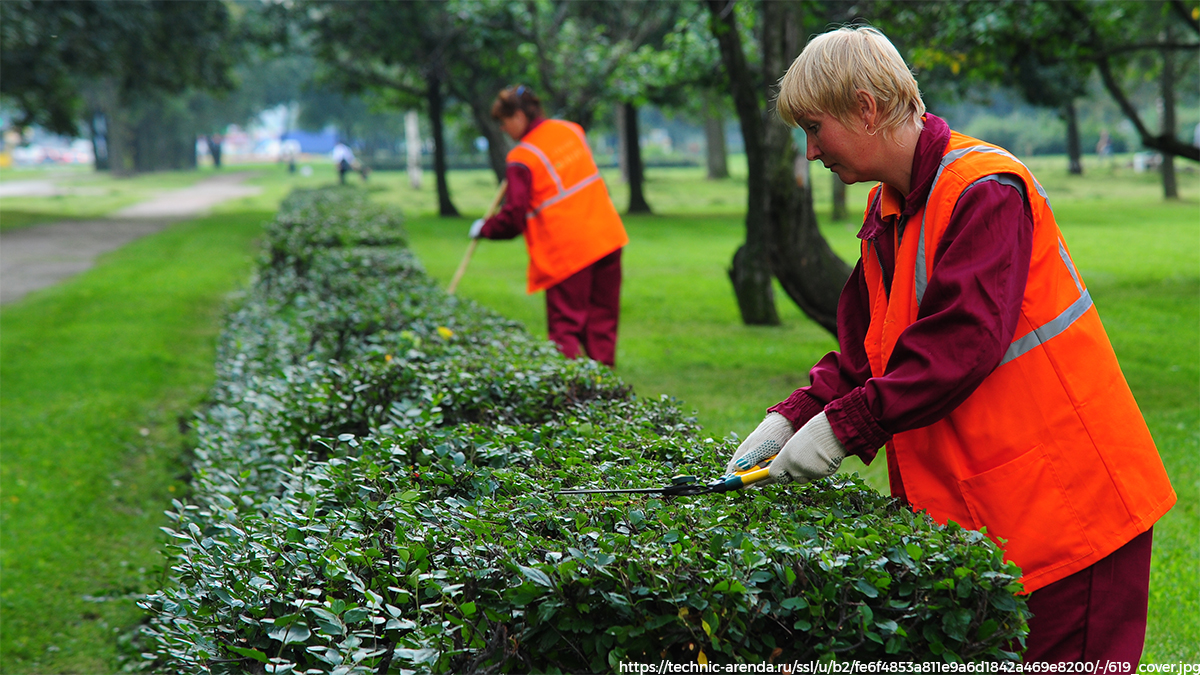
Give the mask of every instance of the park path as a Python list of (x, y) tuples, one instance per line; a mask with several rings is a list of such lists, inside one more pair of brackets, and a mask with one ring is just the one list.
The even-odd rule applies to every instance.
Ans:
[[(259, 194), (261, 187), (240, 184), (252, 173), (241, 172), (214, 176), (187, 188), (164, 191), (153, 199), (124, 208), (103, 219), (61, 222), (18, 229), (0, 233), (0, 304), (7, 304), (23, 297), (30, 292), (46, 287), (91, 268), (101, 254), (114, 250), (140, 237), (159, 231), (172, 223), (200, 216), (213, 206), (229, 199)], [(47, 181), (17, 181), (5, 184), (0, 196), (20, 194), (54, 194), (52, 184)]]

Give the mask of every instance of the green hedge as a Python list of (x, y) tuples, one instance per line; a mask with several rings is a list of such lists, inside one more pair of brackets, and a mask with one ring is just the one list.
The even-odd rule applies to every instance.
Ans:
[(518, 325), (439, 289), (406, 249), (398, 216), (372, 204), (354, 188), (293, 193), (270, 226), (257, 278), (230, 316), (218, 351), (218, 380), (209, 406), (197, 416), (191, 496), (169, 513), (168, 573), (162, 588), (142, 603), (149, 613), (147, 667), (168, 672), (366, 673), (371, 672), (603, 672), (629, 661), (783, 662), (798, 659), (1016, 659), (1008, 649), (1024, 639), (1028, 613), (1015, 581), (1019, 573), (981, 533), (937, 525), (844, 475), (799, 489), (771, 487), (732, 494), (677, 498), (554, 495), (563, 486), (659, 486), (678, 473), (715, 477), (736, 444), (708, 437), (673, 401), (640, 399), (606, 368), (588, 360), (566, 360), (548, 343), (534, 339)]

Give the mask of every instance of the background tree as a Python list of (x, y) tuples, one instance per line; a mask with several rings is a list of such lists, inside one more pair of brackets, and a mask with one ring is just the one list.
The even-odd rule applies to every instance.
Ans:
[(1144, 146), (1168, 155), (1200, 161), (1200, 147), (1178, 140), (1172, 132), (1152, 133), (1127, 91), (1136, 74), (1162, 76), (1133, 57), (1141, 54), (1184, 53), (1191, 57), (1180, 61), (1194, 68), (1200, 49), (1200, 27), (1192, 11), (1179, 2), (1144, 2), (1117, 0), (1102, 3), (974, 0), (960, 3), (884, 1), (872, 7), (884, 27), (907, 45), (906, 54), (917, 71), (932, 71), (933, 80), (957, 80), (960, 87), (969, 87), (974, 80), (988, 79), (1016, 86), (1034, 104), (1063, 105), (1082, 93), (1082, 86), (1093, 67), (1099, 74), (1107, 91), (1134, 127)]
[(629, 213), (649, 213), (650, 209), (643, 192), (643, 165), (640, 154), (637, 109), (650, 101), (647, 91), (655, 85), (656, 71), (650, 54), (663, 48), (664, 41), (675, 26), (683, 5), (677, 1), (639, 0), (617, 3), (586, 3), (557, 0), (538, 0), (522, 5), (507, 5), (519, 44), (516, 56), (525, 80), (535, 86), (549, 115), (575, 121), (587, 130), (595, 124), (597, 112), (613, 104), (619, 119), (618, 129), (630, 191)]
[(360, 3), (314, 2), (297, 6), (306, 32), (311, 36), (314, 53), (340, 76), (335, 83), (350, 94), (372, 89), (396, 109), (407, 109), (423, 101), (434, 142), (434, 167), (440, 216), (458, 216), (458, 211), (452, 202), (447, 177), (445, 119), (447, 104), (447, 81), (456, 43), (463, 33), (448, 4), (426, 0), (408, 2), (364, 2)]
[[(775, 117), (771, 87), (800, 52), (805, 34), (803, 4), (787, 0), (757, 3), (758, 17), (727, 0), (707, 0), (713, 33), (717, 38), (742, 130), (748, 166), (748, 195), (745, 243), (735, 252), (730, 275), (745, 324), (779, 324), (771, 282), (773, 274), (792, 300), (814, 321), (835, 333), (837, 300), (851, 269), (835, 255), (819, 231), (812, 200), (811, 182), (807, 178), (798, 187), (795, 172), (797, 152), (791, 131)], [(755, 21), (760, 33), (759, 43), (762, 60), (757, 69), (752, 68), (742, 45), (739, 22)]]
[(300, 92), (298, 123), (302, 128), (316, 130), (331, 126), (336, 129), (339, 140), (354, 148), (362, 161), (368, 161), (381, 149), (404, 135), (404, 115), (379, 96), (370, 91), (357, 94), (347, 94), (324, 83), (314, 81)]
[[(765, 160), (763, 142), (764, 113), (762, 76), (752, 70), (743, 47), (743, 40), (739, 30), (738, 5), (731, 0), (707, 0), (711, 29), (718, 42), (724, 67), (729, 83), (741, 127), (748, 167), (747, 188), (746, 240), (735, 252), (729, 273), (743, 322), (750, 325), (778, 325), (780, 321), (775, 305), (768, 252), (770, 227), (766, 220)], [(746, 15), (742, 21), (753, 21), (752, 16)]]
[[(1107, 90), (1137, 130), (1144, 146), (1170, 156), (1176, 156), (1200, 162), (1200, 147), (1177, 139), (1173, 128), (1156, 135), (1152, 133), (1128, 95), (1119, 73), (1121, 67), (1130, 65), (1129, 55), (1148, 52), (1182, 52), (1190, 58), (1180, 59), (1194, 68), (1200, 51), (1200, 27), (1193, 11), (1187, 9), (1181, 1), (1160, 3), (1120, 2), (1105, 11), (1077, 2), (1065, 3), (1062, 9), (1077, 21), (1083, 42), (1082, 56), (1096, 65)], [(1130, 26), (1158, 24), (1159, 30), (1147, 32), (1130, 29)], [(1178, 75), (1172, 67), (1158, 72), (1159, 77), (1169, 77), (1172, 83)], [(1167, 116), (1174, 118), (1173, 101), (1172, 110)]]
[[(190, 125), (178, 103), (166, 100), (168, 96), (184, 92), (189, 88), (223, 90), (232, 87), (229, 71), (243, 53), (228, 5), (219, 2), (181, 3), (162, 0), (145, 0), (126, 2), (0, 2), (0, 26), (5, 73), (0, 82), (0, 94), (22, 114), (17, 124), (39, 124), (52, 131), (77, 136), (81, 119), (86, 115), (91, 129), (102, 128), (106, 134), (104, 142), (109, 169), (120, 174), (158, 167), (162, 157), (175, 157), (166, 164), (175, 167)], [(165, 141), (177, 147), (164, 149)], [(189, 145), (194, 148), (194, 134)]]
[(921, 85), (951, 91), (955, 97), (976, 98), (980, 83), (989, 82), (1013, 89), (1031, 104), (1052, 109), (1066, 122), (1069, 172), (1082, 174), (1081, 149), (1074, 100), (1086, 95), (1088, 78), (1094, 66), (1077, 55), (1077, 25), (1052, 5), (1056, 3), (1007, 2), (988, 3), (974, 2), (949, 4), (928, 2), (906, 3), (891, 1), (878, 3), (875, 8), (881, 24), (907, 54), (913, 67), (920, 75)]
[[(668, 24), (664, 16), (663, 30), (626, 59), (618, 71), (615, 81), (616, 96), (623, 102), (620, 126), (630, 188), (630, 212), (650, 212), (642, 191), (644, 178), (637, 124), (637, 109), (645, 105), (653, 105), (663, 110), (673, 110), (697, 119), (706, 120), (718, 113), (722, 97), (719, 92), (725, 83), (720, 74), (720, 54), (718, 46), (704, 19), (707, 10), (700, 4), (685, 4), (675, 8), (674, 24)], [(708, 163), (711, 177), (715, 173), (728, 177), (722, 121), (714, 118), (711, 123), (706, 123), (706, 135), (711, 135)]]
[(454, 58), (448, 60), (447, 86), (450, 93), (466, 107), (480, 135), (487, 140), (488, 159), (498, 182), (505, 177), (507, 152), (514, 144), (491, 116), (491, 107), (497, 94), (507, 86), (523, 82), (526, 71), (519, 50), (521, 42), (516, 36), (513, 17), (506, 2), (495, 0), (450, 0), (450, 10), (460, 31), (455, 43)]
[(618, 3), (551, 0), (535, 0), (519, 5), (509, 4), (525, 78), (537, 87), (548, 113), (573, 121), (588, 129), (594, 125), (596, 111), (604, 108), (614, 94), (614, 79), (626, 60), (645, 45), (661, 40), (666, 30), (674, 26), (680, 3), (651, 0), (634, 0)]
[(709, 180), (716, 180), (725, 179), (729, 177), (727, 153), (727, 142), (725, 130), (725, 111), (726, 105), (719, 94), (714, 91), (709, 93), (701, 99), (703, 107), (702, 116), (705, 135), (705, 157), (706, 175)]

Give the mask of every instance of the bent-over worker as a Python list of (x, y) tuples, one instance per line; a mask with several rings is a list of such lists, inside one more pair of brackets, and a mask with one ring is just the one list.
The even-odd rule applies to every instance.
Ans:
[(494, 217), (472, 223), (471, 238), (508, 239), (524, 234), (529, 256), (526, 288), (530, 294), (545, 289), (548, 336), (569, 359), (579, 356), (581, 349), (592, 359), (614, 367), (621, 281), (621, 252), (629, 240), (579, 125), (567, 121), (545, 118), (539, 98), (526, 86), (520, 85), (501, 90), (491, 109), (505, 133), (519, 143), (507, 155), (507, 191), (504, 206)]
[(784, 121), (805, 130), (808, 160), (820, 160), (846, 183), (873, 182), (861, 232), (861, 255), (839, 298), (838, 347), (810, 370), (810, 383), (775, 406), (735, 453), (735, 460), (764, 446), (781, 450), (770, 466), (771, 481), (805, 483), (833, 474), (850, 453), (870, 463), (885, 444), (891, 493), (942, 524), (952, 520), (969, 529), (983, 529), (1023, 571), (1022, 581), (1033, 616), (1024, 659), (1039, 662), (1138, 662), (1146, 627), (1152, 526), (1177, 501), (1168, 476), (1042, 188), (1026, 166), (1002, 148), (953, 132), (942, 119), (926, 112), (915, 80), (893, 45), (875, 28), (836, 29), (812, 39), (783, 77), (776, 108)]

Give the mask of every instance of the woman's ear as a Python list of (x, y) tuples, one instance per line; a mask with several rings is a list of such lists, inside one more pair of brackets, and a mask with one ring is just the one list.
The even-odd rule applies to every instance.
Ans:
[(870, 92), (861, 89), (856, 92), (860, 115), (869, 134), (877, 130), (878, 114), (878, 105), (876, 100)]

